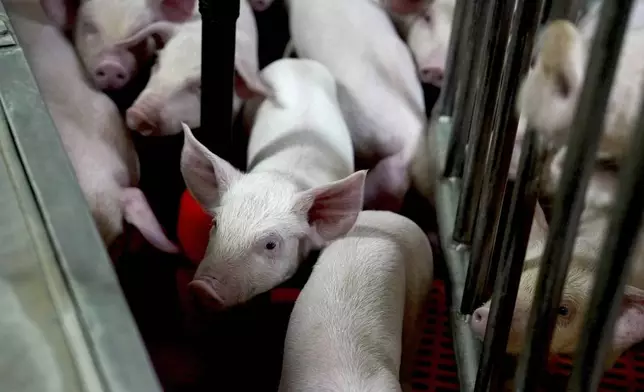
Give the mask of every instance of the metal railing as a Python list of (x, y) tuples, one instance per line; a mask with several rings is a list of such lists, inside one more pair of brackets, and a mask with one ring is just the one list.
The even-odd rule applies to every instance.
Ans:
[[(447, 65), (446, 84), (434, 110), (428, 132), (435, 132), (439, 159), (444, 171), (438, 185), (437, 208), (441, 236), (452, 287), (452, 322), (461, 390), (482, 392), (502, 390), (499, 363), (505, 352), (527, 246), (538, 195), (538, 175), (542, 160), (539, 136), (528, 124), (516, 180), (508, 180), (508, 173), (518, 122), (514, 109), (519, 80), (526, 74), (544, 5), (544, 0), (478, 1), (457, 0)], [(583, 86), (567, 143), (568, 149), (554, 204), (523, 350), (520, 356), (514, 387), (516, 391), (536, 391), (545, 369), (564, 283), (591, 173), (593, 169), (610, 91), (633, 0), (612, 0), (602, 2), (599, 19), (591, 48)], [(644, 189), (644, 158), (640, 152), (644, 147), (644, 131), (633, 135), (632, 150), (621, 169), (614, 211), (600, 257), (597, 283), (594, 288), (568, 388), (573, 391), (596, 391), (604, 369), (603, 365), (630, 264), (629, 256), (641, 222), (644, 202), (636, 195)], [(478, 344), (467, 324), (467, 315), (491, 295), (492, 300), (483, 347)], [(565, 18), (576, 22), (593, 1), (553, 1), (548, 20)], [(644, 129), (644, 105), (642, 115), (635, 129)]]

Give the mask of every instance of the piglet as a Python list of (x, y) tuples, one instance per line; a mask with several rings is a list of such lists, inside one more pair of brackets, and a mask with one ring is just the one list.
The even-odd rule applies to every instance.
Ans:
[[(129, 128), (145, 135), (165, 136), (180, 133), (182, 122), (193, 128), (200, 127), (201, 70), (202, 20), (198, 19), (181, 25), (161, 21), (148, 26), (119, 44), (123, 46), (135, 45), (152, 37), (161, 49), (147, 85), (126, 113), (126, 121)], [(259, 77), (257, 31), (254, 16), (246, 0), (240, 0), (240, 15), (237, 21), (235, 57), (235, 77), (233, 113), (233, 120), (242, 105), (241, 99), (248, 99), (257, 94), (264, 96), (269, 94), (268, 89)]]
[(149, 242), (165, 252), (178, 252), (178, 248), (166, 237), (143, 194), (136, 186), (139, 180), (139, 162), (135, 149), (116, 106), (106, 95), (93, 89), (83, 77), (83, 69), (73, 49), (61, 32), (49, 23), (37, 0), (11, 0), (6, 2), (13, 22), (39, 86), (40, 91), (58, 131), (104, 242), (108, 247), (123, 231), (123, 220), (133, 224)]
[(66, 31), (72, 31), (75, 46), (90, 78), (98, 89), (107, 91), (122, 89), (131, 81), (138, 71), (154, 54), (154, 46), (151, 40), (146, 40), (130, 46), (120, 46), (116, 44), (137, 31), (158, 20), (181, 22), (188, 20), (197, 13), (197, 0), (39, 0), (53, 24)]
[[(603, 245), (614, 199), (616, 180), (613, 174), (597, 170), (593, 175), (586, 193), (585, 206), (581, 217), (572, 257), (565, 283), (550, 351), (554, 354), (566, 354), (571, 355), (575, 353), (584, 323), (599, 261), (599, 254)], [(612, 344), (605, 362), (606, 368), (610, 368), (623, 352), (644, 338), (644, 236), (640, 234), (632, 255), (634, 260), (613, 334)], [(530, 314), (541, 262), (540, 257), (527, 257), (521, 277), (507, 349), (508, 353), (516, 355), (521, 352), (525, 339), (525, 332)], [(482, 339), (485, 333), (490, 303), (489, 301), (474, 312), (471, 321), (472, 330)], [(565, 151), (557, 154), (551, 164), (553, 181), (558, 182)], [(531, 233), (530, 242), (535, 241)]]
[[(365, 188), (365, 209), (399, 210), (406, 193), (411, 184), (427, 190), (424, 195), (431, 198), (431, 185), (435, 180), (435, 168), (429, 165), (436, 161), (426, 148), (425, 131), (427, 121), (422, 88), (418, 78), (411, 53), (399, 36), (387, 13), (378, 2), (371, 0), (286, 0), (290, 16), (290, 28), (293, 45), (299, 57), (314, 59), (325, 65), (337, 80), (339, 102), (350, 129), (359, 166), (372, 167), (367, 177)], [(394, 4), (403, 0), (390, 0)], [(416, 166), (413, 161), (422, 161)]]
[(452, 26), (455, 0), (436, 0), (425, 4), (421, 12), (398, 16), (393, 16), (412, 52), (418, 71), (419, 76), (422, 82), (438, 87), (442, 87), (446, 60)]
[(282, 59), (272, 63), (262, 71), (262, 76), (275, 93), (275, 97), (264, 100), (259, 108), (248, 146), (248, 173), (243, 173), (207, 149), (195, 139), (190, 128), (184, 125), (185, 140), (181, 160), (181, 170), (187, 186), (196, 201), (213, 216), (214, 225), (205, 254), (190, 285), (192, 292), (206, 304), (221, 309), (245, 302), (256, 295), (269, 290), (290, 278), (309, 252), (347, 233), (354, 224), (362, 205), (365, 170), (354, 173), (353, 152), (349, 131), (338, 106), (335, 81), (327, 69), (315, 61), (299, 59)]
[[(526, 119), (528, 124), (544, 135), (549, 148), (557, 149), (566, 143), (584, 79), (591, 41), (587, 38), (570, 22), (559, 20), (550, 23), (543, 34), (534, 66), (522, 81), (517, 101), (518, 110)], [(638, 115), (642, 81), (644, 74), (644, 63), (640, 60), (644, 55), (644, 30), (629, 30), (626, 34), (608, 104), (602, 137), (598, 152), (598, 159), (621, 161), (629, 143), (634, 121)]]
[(430, 244), (424, 232), (409, 219), (388, 211), (362, 211), (353, 229), (344, 237), (334, 241), (322, 251), (310, 277), (300, 294), (292, 312), (285, 340), (283, 365), (279, 392), (300, 392), (335, 391), (339, 392), (402, 391), (401, 383), (406, 384), (408, 391), (415, 352), (420, 338), (423, 306), (430, 289), (433, 276), (433, 259)]

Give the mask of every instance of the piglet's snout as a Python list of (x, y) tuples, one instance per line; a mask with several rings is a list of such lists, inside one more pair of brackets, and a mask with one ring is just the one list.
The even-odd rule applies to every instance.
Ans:
[(442, 67), (435, 67), (429, 66), (431, 67), (426, 67), (421, 70), (421, 80), (426, 83), (433, 85), (437, 87), (441, 87), (443, 82), (444, 75), (444, 71)]
[(132, 78), (136, 64), (134, 64), (130, 54), (124, 55), (113, 54), (103, 55), (98, 62), (93, 73), (93, 77), (96, 84), (101, 90), (115, 90), (122, 89)]
[(472, 315), (470, 323), (472, 329), (474, 333), (482, 339), (485, 335), (486, 327), (488, 319), (489, 312), (489, 308), (485, 307), (481, 307), (476, 309)]
[(153, 116), (150, 115), (149, 110), (143, 110), (142, 108), (135, 106), (129, 108), (126, 112), (126, 121), (128, 128), (129, 128), (138, 132), (145, 136), (147, 136), (155, 132), (158, 128), (157, 122), (153, 120)]
[(202, 277), (192, 281), (188, 284), (188, 288), (194, 299), (201, 305), (210, 310), (217, 311), (221, 310), (225, 307), (222, 299), (217, 291), (217, 283), (214, 279), (206, 277)]

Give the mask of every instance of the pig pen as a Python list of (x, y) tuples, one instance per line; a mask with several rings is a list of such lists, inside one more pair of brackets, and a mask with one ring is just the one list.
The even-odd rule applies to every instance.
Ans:
[[(66, 195), (67, 201), (55, 200), (54, 180), (62, 188), (74, 181), (67, 171), (46, 180), (41, 156), (61, 154), (63, 150), (50, 147), (54, 129), (44, 118), (42, 103), (26, 104), (23, 95), (37, 101), (33, 82), (9, 29), (4, 30), (2, 22), (9, 22), (0, 2), (0, 132), (11, 136), (14, 143), (22, 148), (21, 166), (29, 170), (32, 193), (21, 195), (34, 198), (43, 216), (43, 228), (57, 246), (58, 263), (51, 263), (59, 270), (80, 319), (85, 343), (95, 366), (94, 385), (85, 380), (85, 390), (136, 391), (160, 390), (142, 350), (141, 339), (164, 391), (234, 390), (239, 391), (275, 391), (279, 380), (282, 345), (290, 311), (298, 291), (305, 282), (313, 260), (290, 281), (246, 305), (217, 316), (200, 313), (192, 306), (185, 288), (195, 269), (186, 258), (161, 253), (149, 247), (121, 258), (114, 264), (122, 295), (96, 238), (73, 239), (77, 230), (91, 232), (88, 212), (83, 211), (81, 222), (70, 220), (70, 213), (62, 215), (60, 203), (79, 203), (80, 191)], [(492, 293), (493, 281), (478, 278), (498, 264), (498, 254), (505, 232), (499, 228), (496, 236), (483, 229), (477, 240), (451, 240), (455, 224), (466, 220), (458, 215), (456, 201), (470, 209), (470, 236), (477, 238), (474, 223), (483, 219), (471, 212), (483, 190), (471, 190), (473, 181), (463, 176), (464, 161), (471, 162), (481, 176), (489, 170), (482, 159), (488, 152), (470, 149), (466, 160), (463, 140), (450, 139), (451, 125), (464, 115), (464, 100), (454, 101), (455, 85), (449, 74), (433, 121), (438, 149), (446, 152), (442, 158), (462, 169), (448, 173), (441, 181), (436, 203), (438, 214), (411, 191), (402, 212), (428, 232), (440, 231), (442, 248), (434, 243), (435, 277), (426, 315), (424, 335), (417, 356), (414, 391), (485, 391), (488, 376), (500, 380), (502, 356), (491, 353), (506, 342), (488, 342), (483, 346), (475, 340), (463, 316), (472, 312), (462, 306), (466, 299)], [(525, 69), (525, 53), (529, 54), (537, 18), (545, 1), (488, 1), (469, 4), (458, 0), (452, 37), (467, 34), (465, 11), (479, 16), (470, 29), (472, 38), (487, 28), (494, 33), (490, 43), (513, 38), (505, 53), (513, 52), (506, 61), (502, 53), (492, 52), (492, 46), (478, 45), (483, 55), (497, 59), (489, 71), (503, 69), (513, 75)], [(145, 138), (134, 135), (141, 162), (141, 186), (170, 238), (176, 240), (179, 203), (185, 188), (178, 163), (184, 135), (159, 138)], [(497, 201), (489, 216), (500, 216), (500, 222), (510, 221), (517, 238), (525, 231), (525, 219), (533, 213), (507, 214), (511, 200), (525, 200), (528, 212), (534, 209), (534, 194), (530, 193), (534, 161), (528, 153), (516, 181), (506, 181), (507, 174), (496, 179), (494, 190), (482, 204), (485, 208)], [(217, 98), (212, 85), (230, 83), (215, 76), (232, 68), (232, 57), (226, 55), (233, 25), (232, 12), (210, 19), (204, 15), (205, 43), (221, 56), (204, 56), (204, 68), (210, 67), (204, 79), (204, 106), (216, 107)], [(270, 9), (256, 14), (260, 43), (260, 62), (262, 67), (281, 56), (288, 39), (288, 25), (282, 1), (277, 1)], [(601, 390), (644, 390), (644, 354), (638, 346), (628, 352), (602, 380)], [(232, 145), (225, 133), (206, 135), (196, 131), (197, 136), (214, 151), (228, 149), (227, 158), (240, 168), (245, 160), (240, 119), (232, 128)], [(502, 151), (505, 139), (514, 139), (514, 132), (500, 133), (498, 127), (481, 132), (479, 124), (471, 124), (471, 134), (486, 138), (495, 135), (490, 151)], [(143, 72), (130, 89), (114, 97), (122, 111), (129, 106), (149, 77)], [(571, 359), (561, 358), (549, 367), (554, 383), (544, 387), (555, 388), (572, 370)], [(226, 122), (226, 104), (202, 117), (205, 129)], [(39, 108), (40, 123), (27, 122), (26, 111), (7, 110), (18, 105)], [(438, 90), (424, 85), (428, 117), (438, 97)], [(460, 42), (453, 37), (451, 61), (456, 64), (470, 60), (455, 54)], [(458, 73), (463, 88), (468, 91), (481, 86)], [(505, 23), (505, 28), (488, 23), (493, 12)], [(474, 257), (475, 246), (486, 247), (489, 257)], [(12, 78), (29, 79), (31, 83), (18, 87), (11, 83)], [(37, 125), (48, 131), (46, 138), (34, 138)], [(488, 218), (478, 227), (502, 226)], [(503, 90), (512, 98), (515, 89), (506, 82)], [(99, 264), (94, 271), (87, 271), (87, 259)], [(140, 334), (140, 339), (123, 300), (123, 294)], [(480, 66), (472, 74), (487, 75)], [(500, 116), (510, 116), (508, 104)], [(491, 95), (489, 83), (481, 91)], [(567, 11), (554, 7), (550, 14)], [(506, 318), (513, 309), (505, 305)], [(531, 151), (534, 142), (522, 150)], [(520, 191), (511, 199), (512, 189)]]
[[(186, 288), (196, 269), (186, 258), (165, 254), (148, 247), (143, 254), (130, 254), (120, 260), (116, 267), (120, 282), (164, 391), (203, 391), (212, 389), (214, 384), (222, 390), (275, 391), (279, 382), (282, 346), (291, 309), (299, 291), (309, 275), (315, 256), (289, 281), (268, 293), (259, 296), (246, 305), (220, 315), (196, 314)], [(458, 391), (459, 387), (448, 316), (446, 289), (446, 273), (438, 244), (432, 243), (435, 260), (435, 276), (427, 313), (425, 333), (418, 355), (418, 366), (414, 379), (414, 391)], [(148, 139), (135, 133), (134, 137), (141, 160), (142, 176), (141, 186), (171, 239), (176, 238), (179, 204), (185, 187), (178, 164), (184, 135)], [(283, 1), (277, 1), (268, 10), (255, 13), (259, 34), (259, 59), (261, 68), (281, 57), (289, 39), (287, 16)], [(230, 145), (203, 135), (203, 142), (215, 151), (227, 149), (235, 153), (221, 153), (240, 168), (245, 164), (245, 147), (240, 115), (233, 125)], [(415, 221), (428, 232), (437, 232), (435, 213), (419, 194), (409, 193), (402, 213)], [(123, 110), (128, 107), (147, 80), (148, 75), (141, 74), (137, 85), (115, 97)], [(440, 92), (434, 87), (424, 86), (428, 115)], [(221, 62), (219, 56), (212, 61)]]

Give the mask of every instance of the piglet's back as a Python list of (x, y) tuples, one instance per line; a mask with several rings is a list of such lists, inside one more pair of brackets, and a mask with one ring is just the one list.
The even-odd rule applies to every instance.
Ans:
[(433, 274), (431, 248), (425, 235), (419, 227), (407, 218), (386, 211), (362, 211), (353, 229), (344, 237), (333, 242), (323, 250), (312, 274), (297, 301), (291, 317), (287, 334), (280, 392), (299, 391), (397, 391), (401, 389), (398, 380), (402, 356), (404, 361), (406, 344), (405, 338), (416, 338), (406, 323), (415, 323), (417, 316), (406, 314), (412, 311), (417, 312), (419, 300), (427, 295)]

